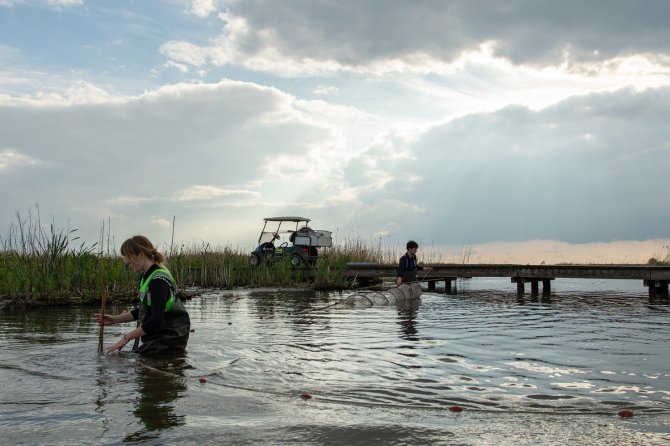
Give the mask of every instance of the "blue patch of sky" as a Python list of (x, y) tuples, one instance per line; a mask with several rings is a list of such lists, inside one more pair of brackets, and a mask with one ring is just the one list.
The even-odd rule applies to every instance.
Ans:
[[(118, 88), (130, 88), (138, 81), (138, 88), (151, 81), (152, 71), (161, 68), (167, 59), (158, 51), (161, 45), (170, 40), (184, 40), (200, 45), (206, 45), (210, 36), (219, 34), (222, 24), (214, 15), (205, 19), (184, 13), (184, 5), (165, 4), (158, 8), (154, 2), (116, 1), (114, 3), (100, 2), (89, 2), (84, 6), (62, 8), (17, 4), (12, 7), (0, 7), (0, 44), (17, 50), (5, 64), (11, 64), (14, 69), (37, 71), (63, 75), (76, 72), (76, 78), (88, 80), (105, 79), (110, 82), (119, 77)], [(130, 79), (130, 84), (125, 87), (123, 79)]]

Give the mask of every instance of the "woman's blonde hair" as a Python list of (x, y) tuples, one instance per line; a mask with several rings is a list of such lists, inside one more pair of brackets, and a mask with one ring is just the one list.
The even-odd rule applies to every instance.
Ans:
[(140, 235), (136, 235), (123, 242), (120, 251), (123, 256), (135, 255), (143, 254), (155, 263), (156, 263), (162, 266), (165, 260), (165, 256), (157, 250), (147, 237)]

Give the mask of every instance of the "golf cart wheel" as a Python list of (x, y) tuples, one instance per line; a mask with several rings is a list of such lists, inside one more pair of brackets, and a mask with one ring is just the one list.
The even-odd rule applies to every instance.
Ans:
[(298, 255), (293, 255), (291, 258), (291, 266), (295, 268), (297, 268), (301, 266), (303, 262), (303, 259)]
[(254, 267), (260, 266), (261, 260), (259, 256), (255, 254), (251, 254), (249, 261), (251, 266)]

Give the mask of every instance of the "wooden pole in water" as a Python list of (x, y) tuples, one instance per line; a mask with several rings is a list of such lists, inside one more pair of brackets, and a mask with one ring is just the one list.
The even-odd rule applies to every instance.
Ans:
[(174, 232), (175, 230), (175, 222), (176, 216), (173, 215), (172, 229), (172, 233), (171, 240), (169, 255), (171, 259), (172, 258), (173, 252)]
[(103, 265), (101, 275), (102, 282), (101, 305), (101, 323), (99, 333), (98, 354), (102, 354), (104, 345), (104, 317), (106, 309), (107, 291), (106, 269), (104, 265), (104, 258), (101, 258), (99, 265)]

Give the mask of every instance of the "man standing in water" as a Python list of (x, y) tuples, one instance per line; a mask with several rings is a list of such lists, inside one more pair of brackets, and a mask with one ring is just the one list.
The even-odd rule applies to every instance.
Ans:
[(414, 240), (408, 241), (406, 246), (407, 252), (400, 258), (397, 273), (396, 285), (399, 286), (403, 283), (412, 282), (417, 282), (417, 271), (422, 270), (431, 271), (432, 267), (423, 267), (417, 265), (416, 253), (418, 249), (418, 245)]

